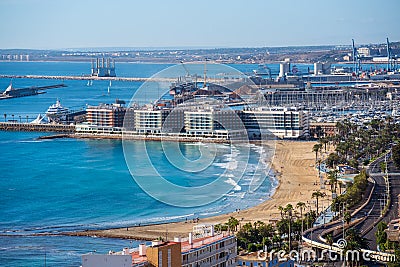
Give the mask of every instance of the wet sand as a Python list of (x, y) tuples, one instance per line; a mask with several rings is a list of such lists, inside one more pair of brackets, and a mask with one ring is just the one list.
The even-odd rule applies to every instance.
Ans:
[[(277, 141), (276, 146), (276, 151), (272, 163), (273, 168), (277, 174), (279, 184), (272, 198), (254, 207), (248, 209), (221, 215), (200, 219), (198, 224), (209, 223), (225, 223), (232, 216), (238, 219), (242, 225), (247, 222), (262, 221), (267, 223), (281, 218), (278, 206), (286, 206), (289, 202), (294, 206), (300, 201), (307, 203), (312, 201), (311, 195), (313, 191), (321, 189), (319, 185), (316, 185), (318, 173), (314, 166), (315, 164), (315, 153), (312, 149), (315, 142), (289, 141)], [(151, 240), (160, 237), (171, 239), (176, 236), (186, 236), (197, 223), (193, 223), (191, 219), (187, 221), (170, 223), (114, 229), (89, 231), (70, 233), (70, 235), (106, 237), (115, 238), (126, 238), (140, 240)]]

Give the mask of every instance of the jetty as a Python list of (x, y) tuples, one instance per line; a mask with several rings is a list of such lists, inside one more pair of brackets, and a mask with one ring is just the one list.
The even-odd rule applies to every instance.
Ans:
[(0, 75), (0, 78), (19, 79), (37, 79), (60, 80), (96, 80), (117, 81), (140, 82), (145, 82), (149, 80), (156, 81), (160, 81), (175, 82), (177, 78), (155, 78), (131, 77), (109, 77), (87, 76), (82, 76), (60, 75)]
[(70, 133), (74, 133), (75, 131), (75, 125), (52, 124), (35, 124), (31, 123), (11, 122), (0, 122), (0, 130), (7, 131), (18, 131), (39, 132), (49, 132)]
[(48, 89), (51, 89), (65, 87), (67, 86), (63, 83), (62, 84), (58, 84), (46, 86), (37, 87), (35, 86), (23, 88), (13, 88), (11, 83), (8, 87), (4, 92), (0, 94), (0, 100), (7, 99), (36, 95), (45, 93), (44, 91)]
[[(177, 77), (152, 77), (154, 78), (148, 77), (103, 77), (84, 75), (80, 76), (62, 75), (8, 75), (0, 74), (0, 78), (13, 79), (37, 79), (58, 80), (62, 81), (69, 80), (78, 80), (95, 81), (99, 80), (102, 81), (114, 81), (137, 82), (144, 82), (148, 81), (155, 82), (167, 82), (172, 83), (177, 81)], [(235, 82), (239, 80), (243, 80), (244, 77), (227, 78), (223, 77), (219, 78), (215, 78), (207, 77), (207, 82), (230, 82), (234, 81)], [(197, 75), (197, 82), (201, 83), (205, 81), (203, 78)]]

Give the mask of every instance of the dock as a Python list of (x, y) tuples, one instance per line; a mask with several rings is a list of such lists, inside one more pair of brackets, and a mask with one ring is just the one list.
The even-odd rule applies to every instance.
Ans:
[(30, 123), (12, 122), (0, 122), (0, 130), (7, 131), (18, 131), (39, 132), (49, 132), (70, 133), (74, 133), (75, 131), (75, 125), (52, 124), (34, 124)]
[(60, 75), (0, 75), (0, 78), (17, 79), (37, 79), (60, 80), (62, 81), (67, 80), (96, 80), (113, 81), (117, 81), (140, 82), (145, 82), (150, 80), (155, 81), (166, 81), (175, 82), (177, 78), (157, 78), (155, 79), (139, 77), (109, 77), (87, 76), (74, 76), (66, 75), (68, 76)]
[(62, 84), (58, 84), (46, 86), (36, 87), (36, 86), (21, 88), (13, 88), (11, 83), (9, 86), (1, 95), (0, 93), (0, 100), (15, 98), (30, 96), (46, 93), (44, 91), (48, 89), (51, 89), (65, 87), (67, 86), (63, 83)]
[[(103, 77), (84, 75), (86, 76), (56, 75), (8, 75), (0, 74), (0, 78), (13, 79), (38, 79), (57, 80), (61, 81), (70, 80), (74, 80), (97, 81), (114, 81), (137, 82), (144, 82), (148, 81), (155, 82), (168, 82), (170, 83), (177, 82), (177, 77), (157, 77), (155, 78), (147, 77)], [(207, 77), (207, 82), (215, 83), (216, 82), (235, 82), (243, 79), (243, 77), (239, 78), (223, 78), (225, 77), (217, 78)], [(197, 82), (201, 83), (205, 80), (199, 76), (197, 78)]]

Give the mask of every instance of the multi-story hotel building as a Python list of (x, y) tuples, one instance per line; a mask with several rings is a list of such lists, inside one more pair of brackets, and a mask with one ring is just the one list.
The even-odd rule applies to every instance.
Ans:
[(163, 126), (164, 121), (170, 112), (170, 110), (140, 109), (135, 109), (134, 112), (134, 130), (139, 133), (144, 134), (154, 134), (161, 133)]
[(108, 127), (122, 127), (125, 113), (127, 109), (118, 104), (102, 104), (98, 106), (88, 106), (86, 110), (87, 114), (87, 122), (91, 125), (101, 126)]
[(294, 108), (278, 107), (258, 107), (256, 108), (246, 109), (238, 112), (250, 136), (254, 134), (256, 135), (261, 133), (266, 134), (271, 133), (279, 138), (296, 138), (309, 136), (309, 117), (307, 112), (301, 111)]
[(188, 110), (184, 112), (184, 122), (185, 130), (188, 135), (209, 137), (230, 138), (247, 135), (246, 130), (241, 120), (236, 111), (228, 109), (224, 109), (209, 107), (195, 110)]
[(77, 133), (96, 133), (96, 129), (98, 129), (97, 133), (112, 134), (116, 133), (121, 134), (123, 130), (127, 130), (127, 134), (142, 135), (155, 135), (172, 134), (187, 137), (199, 137), (227, 139), (232, 139), (247, 136), (251, 139), (260, 135), (270, 133), (279, 138), (297, 138), (309, 136), (309, 116), (307, 112), (301, 111), (294, 108), (272, 107), (263, 107), (247, 108), (243, 110), (234, 110), (216, 105), (200, 104), (193, 106), (184, 106), (171, 109), (166, 108), (160, 109), (151, 107), (143, 108), (131, 108), (127, 109), (120, 106), (110, 105), (101, 105), (97, 107), (89, 107), (87, 110), (87, 123), (76, 126)]

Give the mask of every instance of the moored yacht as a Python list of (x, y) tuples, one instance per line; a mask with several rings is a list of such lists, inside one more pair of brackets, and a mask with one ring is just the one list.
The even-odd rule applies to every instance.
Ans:
[(65, 107), (63, 107), (58, 99), (57, 99), (56, 103), (51, 105), (47, 110), (46, 112), (46, 116), (48, 117), (50, 121), (58, 121), (64, 119), (69, 113), (69, 109)]

